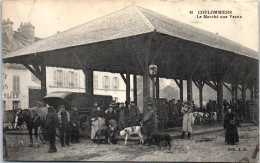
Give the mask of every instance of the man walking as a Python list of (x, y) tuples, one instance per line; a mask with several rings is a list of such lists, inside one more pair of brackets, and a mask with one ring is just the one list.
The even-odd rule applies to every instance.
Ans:
[(55, 144), (56, 128), (58, 125), (58, 118), (56, 112), (55, 114), (55, 109), (51, 106), (49, 107), (48, 108), (48, 113), (46, 117), (45, 127), (45, 131), (46, 135), (45, 137), (48, 142), (49, 140), (50, 145), (49, 149), (49, 153), (57, 152), (57, 150)]
[[(63, 105), (62, 105), (59, 107), (60, 109), (58, 113), (59, 127), (60, 139), (62, 148), (63, 147), (65, 147), (65, 143), (67, 146), (70, 146), (69, 142), (70, 140), (70, 126), (69, 128), (70, 117), (69, 113), (65, 110), (65, 106)], [(64, 143), (64, 136), (66, 140), (65, 141)]]

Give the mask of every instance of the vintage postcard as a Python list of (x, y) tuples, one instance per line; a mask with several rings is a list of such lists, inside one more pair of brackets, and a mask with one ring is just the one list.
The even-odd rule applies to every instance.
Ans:
[(225, 0), (219, 1), (207, 0), (61, 0), (2, 0), (2, 79), (3, 161), (102, 161), (167, 162), (259, 162), (259, 51), (258, 0)]

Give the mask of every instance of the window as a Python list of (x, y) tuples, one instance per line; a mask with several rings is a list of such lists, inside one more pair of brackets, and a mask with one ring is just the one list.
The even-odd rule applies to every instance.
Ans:
[(13, 101), (13, 109), (19, 109), (20, 101)]
[(53, 85), (56, 86), (57, 86), (57, 71), (55, 69), (53, 72)]
[(74, 72), (70, 71), (69, 74), (69, 87), (74, 87)]
[(98, 75), (94, 75), (94, 81), (93, 86), (94, 84), (94, 89), (98, 89)]
[(63, 86), (66, 87), (68, 87), (69, 79), (69, 73), (68, 72), (64, 72), (64, 82)]
[(6, 101), (3, 101), (3, 108), (5, 112), (6, 109)]
[(74, 74), (74, 87), (78, 87), (79, 86), (78, 81), (78, 73), (76, 71)]
[(103, 88), (108, 89), (109, 89), (109, 77), (108, 76), (104, 76), (103, 79)]
[(119, 81), (117, 77), (114, 77), (113, 80), (113, 87), (114, 89), (118, 89), (119, 87)]
[(57, 86), (63, 86), (63, 71), (61, 70), (57, 70)]
[(32, 81), (39, 82), (40, 80), (32, 73), (31, 72), (31, 77)]
[(20, 90), (20, 77), (16, 75), (14, 76), (13, 77), (13, 91), (15, 92), (19, 92)]

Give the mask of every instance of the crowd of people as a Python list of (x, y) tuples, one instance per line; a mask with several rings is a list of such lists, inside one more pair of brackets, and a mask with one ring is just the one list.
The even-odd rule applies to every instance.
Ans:
[[(218, 112), (216, 102), (209, 100), (205, 108), (199, 109), (194, 103), (194, 101), (190, 102), (181, 102), (179, 99), (176, 104), (174, 99), (168, 101), (167, 100), (155, 101), (155, 105), (151, 101), (147, 103), (147, 115), (140, 114), (139, 109), (133, 101), (130, 103), (116, 103), (112, 101), (108, 108), (104, 109), (99, 106), (97, 102), (95, 102), (91, 111), (91, 140), (95, 142), (96, 140), (96, 135), (97, 131), (107, 128), (113, 128), (114, 135), (112, 143), (117, 143), (117, 136), (120, 131), (128, 127), (143, 125), (144, 134), (147, 136), (148, 144), (150, 144), (150, 137), (154, 130), (155, 120), (155, 114), (157, 111), (158, 119), (158, 128), (162, 130), (170, 126), (182, 126), (182, 133), (181, 138), (184, 138), (187, 131), (188, 135), (188, 138), (190, 138), (194, 121), (193, 115), (194, 111), (206, 113), (213, 112)], [(76, 106), (69, 110), (66, 110), (64, 105), (60, 105), (57, 114), (52, 106), (48, 107), (49, 112), (46, 118), (45, 130), (46, 138), (50, 143), (50, 148), (49, 152), (56, 152), (57, 150), (55, 144), (56, 126), (59, 130), (61, 147), (70, 146), (70, 143), (79, 143), (79, 114)], [(236, 127), (238, 126), (240, 120), (247, 117), (245, 107), (240, 101), (228, 103), (225, 99), (223, 103), (225, 115), (224, 123), (224, 127), (226, 130), (226, 142), (233, 144), (238, 141), (238, 136)]]

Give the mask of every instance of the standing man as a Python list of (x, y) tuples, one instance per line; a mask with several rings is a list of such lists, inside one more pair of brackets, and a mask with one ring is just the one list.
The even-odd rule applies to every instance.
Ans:
[(118, 110), (117, 109), (118, 115), (118, 125), (119, 131), (123, 130), (126, 126), (126, 122), (125, 124), (126, 118), (125, 119), (126, 114), (126, 110), (125, 112), (126, 108), (124, 105), (124, 103), (120, 103)]
[(173, 117), (174, 125), (176, 126), (180, 126), (179, 119), (178, 121), (179, 117), (179, 114), (177, 106), (175, 102), (175, 99), (172, 99), (171, 106), (171, 110)]
[(49, 150), (48, 152), (50, 153), (57, 152), (57, 150), (55, 144), (56, 131), (56, 127), (58, 127), (58, 122), (59, 124), (57, 114), (55, 113), (55, 109), (51, 106), (49, 107), (48, 108), (48, 113), (46, 117), (45, 128), (44, 127), (46, 135), (46, 140), (49, 141), (50, 145)]
[(188, 132), (188, 139), (190, 139), (191, 134), (192, 130), (192, 126), (194, 122), (193, 119), (192, 107), (189, 102), (184, 102), (182, 110), (183, 116), (183, 129), (181, 138), (183, 139), (185, 135), (185, 132)]
[(72, 111), (70, 112), (71, 114), (70, 113), (71, 121), (71, 143), (80, 143), (79, 140), (79, 116), (77, 107), (73, 107)]
[(169, 109), (167, 105), (166, 106), (166, 101), (162, 101), (162, 105), (161, 103), (160, 108), (158, 111), (159, 116), (158, 114), (160, 125), (160, 126), (163, 130), (167, 128), (168, 117), (169, 113), (168, 115)]
[(213, 109), (213, 105), (212, 100), (209, 100), (209, 101), (206, 106), (207, 112), (208, 113), (210, 114), (211, 113)]
[[(65, 106), (63, 105), (62, 105), (59, 107), (60, 109), (58, 113), (59, 127), (60, 138), (61, 142), (61, 146), (64, 147), (65, 147), (65, 143), (68, 146), (70, 146), (69, 142), (70, 140), (70, 126), (69, 128), (70, 117), (69, 113), (65, 110)], [(64, 136), (66, 140), (65, 141), (64, 143)]]
[(128, 105), (126, 111), (126, 118), (127, 116), (126, 121), (126, 127), (128, 127), (137, 126), (138, 124), (139, 108), (137, 111), (137, 109), (133, 103), (129, 104)]
[(147, 138), (147, 145), (150, 146), (152, 142), (151, 138), (151, 134), (155, 133), (154, 132), (155, 120), (155, 116), (156, 108), (154, 106), (152, 101), (150, 100), (148, 100), (147, 107), (147, 114), (144, 115), (143, 124), (143, 132), (146, 134)]

